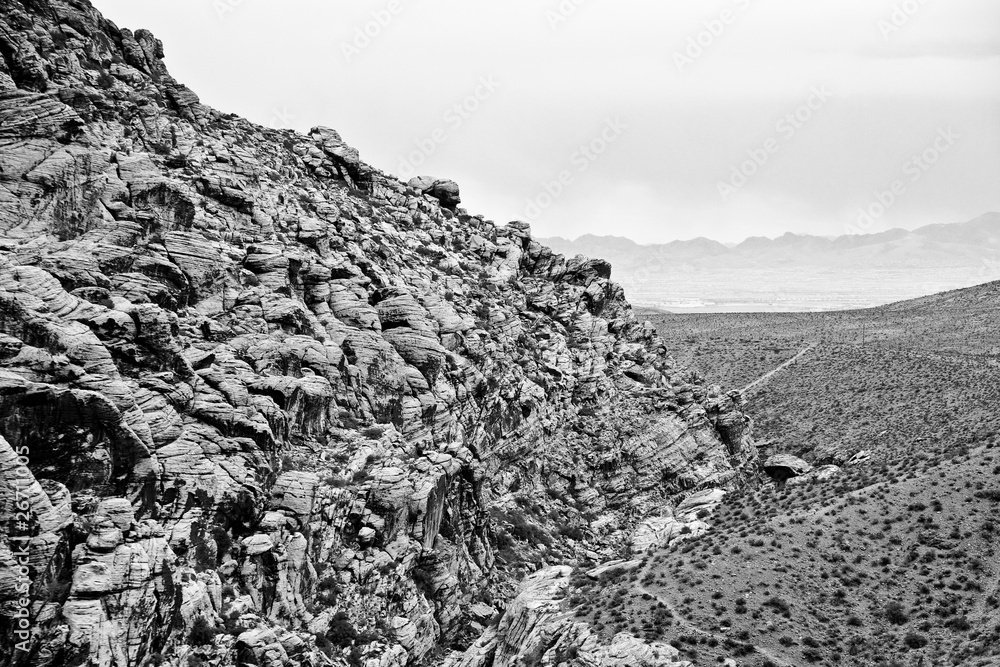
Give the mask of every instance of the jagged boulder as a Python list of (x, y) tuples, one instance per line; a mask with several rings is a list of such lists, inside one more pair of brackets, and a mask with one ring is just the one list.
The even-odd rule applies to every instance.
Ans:
[(837, 477), (841, 471), (841, 467), (834, 465), (821, 465), (813, 468), (808, 472), (803, 475), (794, 477), (788, 480), (787, 484), (791, 486), (797, 486), (817, 482), (823, 482)]
[(320, 126), (312, 128), (309, 135), (315, 143), (315, 147), (309, 150), (304, 159), (313, 169), (316, 174), (322, 176), (331, 176), (336, 175), (357, 187), (368, 183), (373, 176), (370, 167), (362, 162), (358, 151), (344, 142), (338, 132), (330, 128)]
[(807, 462), (796, 457), (786, 454), (776, 454), (766, 459), (763, 464), (764, 471), (773, 479), (779, 482), (783, 482), (791, 478), (801, 476), (808, 473), (812, 470), (812, 466)]
[(417, 176), (409, 180), (408, 186), (421, 193), (435, 197), (440, 201), (442, 206), (450, 210), (454, 211), (461, 202), (460, 193), (458, 184), (453, 181), (445, 179), (439, 179), (428, 176)]
[(631, 554), (644, 554), (654, 549), (665, 548), (675, 541), (697, 537), (705, 533), (709, 527), (708, 521), (712, 513), (725, 497), (726, 491), (717, 487), (694, 493), (688, 496), (675, 507), (661, 509), (659, 515), (648, 517), (639, 524), (631, 535), (629, 546)]

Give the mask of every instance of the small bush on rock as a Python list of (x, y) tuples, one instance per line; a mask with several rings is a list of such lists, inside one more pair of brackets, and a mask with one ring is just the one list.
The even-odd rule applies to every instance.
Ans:
[(198, 616), (193, 623), (188, 639), (190, 644), (197, 646), (211, 644), (218, 632), (208, 621), (204, 616)]
[(327, 639), (334, 645), (342, 648), (350, 646), (357, 640), (358, 636), (357, 630), (351, 622), (346, 612), (340, 610), (331, 621), (326, 635)]

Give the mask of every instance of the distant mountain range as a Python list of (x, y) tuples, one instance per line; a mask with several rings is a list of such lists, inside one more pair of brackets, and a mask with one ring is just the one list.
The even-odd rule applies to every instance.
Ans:
[(871, 306), (1000, 279), (1000, 213), (989, 213), (968, 222), (930, 225), (911, 231), (900, 229), (865, 235), (847, 235), (833, 238), (788, 233), (775, 239), (756, 236), (731, 246), (704, 238), (643, 246), (623, 237), (586, 235), (572, 241), (561, 238), (538, 239), (568, 257), (580, 254), (610, 260), (614, 279), (623, 285), (633, 303), (675, 310), (807, 310)]

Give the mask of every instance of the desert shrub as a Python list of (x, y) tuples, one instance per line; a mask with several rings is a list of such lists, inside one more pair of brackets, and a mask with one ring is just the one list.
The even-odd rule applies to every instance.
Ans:
[(560, 527), (559, 532), (563, 536), (578, 541), (582, 540), (587, 536), (582, 528), (582, 527), (574, 525), (565, 525)]
[(575, 646), (571, 646), (563, 650), (560, 650), (556, 655), (556, 664), (571, 663), (576, 659), (579, 653), (579, 649)]
[(904, 645), (909, 649), (917, 649), (922, 648), (928, 644), (928, 639), (924, 636), (920, 634), (912, 632), (908, 632), (905, 636), (903, 640)]
[(204, 526), (199, 522), (194, 522), (191, 527), (190, 538), (190, 544), (194, 546), (194, 564), (196, 571), (202, 571), (213, 568), (217, 565), (215, 555), (206, 540)]
[(903, 625), (909, 620), (908, 615), (900, 602), (891, 602), (886, 605), (885, 612), (885, 616), (886, 620), (895, 625)]
[(352, 645), (358, 638), (358, 633), (354, 626), (351, 622), (346, 612), (340, 611), (334, 616), (329, 625), (326, 635), (327, 639), (334, 645), (343, 648)]
[(218, 632), (208, 621), (203, 615), (196, 617), (189, 633), (188, 640), (191, 645), (202, 645), (211, 644)]
[(332, 658), (334, 646), (332, 642), (323, 634), (314, 634), (314, 636), (317, 648), (328, 658)]
[(790, 617), (790, 608), (787, 602), (781, 598), (776, 596), (772, 596), (763, 605), (770, 607), (777, 613), (787, 618)]
[(212, 530), (212, 537), (216, 543), (217, 551), (216, 555), (217, 559), (221, 559), (231, 548), (233, 543), (232, 538), (228, 532), (220, 526), (215, 526)]
[(331, 605), (335, 602), (340, 591), (340, 586), (338, 581), (334, 576), (330, 575), (325, 577), (317, 583), (317, 594), (316, 599), (320, 604)]
[(945, 624), (950, 629), (960, 632), (964, 632), (971, 629), (971, 624), (966, 616), (960, 616), (948, 620)]
[(534, 544), (543, 544), (550, 547), (552, 543), (552, 538), (545, 530), (534, 524), (528, 522), (520, 512), (514, 512), (506, 516), (512, 527), (510, 533), (517, 539)]

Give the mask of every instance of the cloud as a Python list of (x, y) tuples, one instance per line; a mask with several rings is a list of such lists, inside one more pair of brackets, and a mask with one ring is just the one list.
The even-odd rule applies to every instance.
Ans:
[[(97, 0), (96, 5), (121, 26), (151, 28), (165, 43), (168, 66), (207, 103), (267, 124), (281, 113), (300, 131), (318, 123), (335, 127), (374, 165), (392, 173), (416, 144), (442, 125), (449, 131), (420, 169), (459, 181), (467, 207), (501, 222), (523, 216), (525, 205), (611, 117), (624, 118), (630, 128), (532, 223), (540, 235), (615, 232), (648, 242), (701, 235), (726, 240), (789, 231), (836, 234), (942, 125), (955, 125), (968, 137), (895, 207), (885, 223), (913, 228), (923, 223), (967, 219), (1000, 207), (1000, 129), (999, 4), (992, 0), (696, 0), (542, 1), (398, 0), (401, 7), (350, 60), (343, 52), (389, 5), (389, 0), (332, 3), (325, 0), (302, 0), (289, 4), (241, 1), (221, 19), (205, 0)], [(776, 122), (799, 107), (815, 85), (826, 85), (835, 95), (730, 201), (721, 200), (716, 184), (775, 131)], [(496, 77), (501, 87), (457, 126), (444, 120), (449, 109), (469, 96), (483, 76)], [(909, 2), (920, 6), (887, 35), (882, 23)], [(577, 7), (562, 20), (551, 21), (561, 5)], [(691, 64), (679, 69), (676, 54), (687, 56), (693, 40)]]

